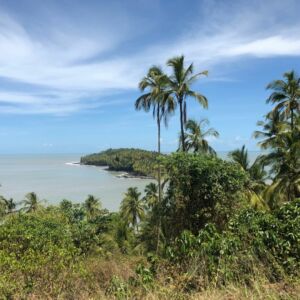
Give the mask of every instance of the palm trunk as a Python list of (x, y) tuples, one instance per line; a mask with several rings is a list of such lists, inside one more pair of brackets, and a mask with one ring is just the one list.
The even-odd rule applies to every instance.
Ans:
[(294, 111), (292, 107), (291, 112), (291, 125), (292, 137), (294, 133)]
[[(158, 152), (160, 156), (161, 151), (160, 147), (160, 143), (161, 137), (160, 139), (161, 131), (161, 122), (160, 109), (160, 105), (158, 105), (157, 112), (157, 117), (158, 135)], [(160, 164), (159, 162), (158, 169), (158, 203), (160, 206), (161, 200), (161, 169)], [(158, 209), (158, 221), (157, 238), (156, 253), (158, 253), (159, 248), (160, 230), (161, 222), (160, 209)]]
[(184, 128), (184, 122), (183, 105), (183, 99), (181, 98), (179, 99), (180, 113), (180, 121), (181, 135), (182, 151), (186, 152), (185, 151), (185, 145)]

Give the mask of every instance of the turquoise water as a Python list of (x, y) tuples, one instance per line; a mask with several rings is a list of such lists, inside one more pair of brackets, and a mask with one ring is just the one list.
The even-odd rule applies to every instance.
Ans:
[[(66, 155), (50, 154), (38, 155), (0, 155), (0, 195), (7, 197), (11, 197), (17, 201), (21, 201), (28, 192), (36, 192), (40, 199), (44, 199), (50, 204), (55, 204), (59, 202), (63, 199), (68, 199), (74, 202), (83, 202), (89, 193), (100, 198), (104, 208), (114, 211), (118, 210), (121, 201), (128, 187), (137, 186), (141, 192), (151, 180), (133, 178), (128, 179), (116, 177), (117, 172), (109, 172), (100, 167), (76, 165), (70, 163), (79, 161), (81, 155)], [(257, 152), (249, 152), (249, 157), (252, 162), (258, 154)], [(226, 158), (228, 153), (221, 151), (218, 155), (222, 158)]]

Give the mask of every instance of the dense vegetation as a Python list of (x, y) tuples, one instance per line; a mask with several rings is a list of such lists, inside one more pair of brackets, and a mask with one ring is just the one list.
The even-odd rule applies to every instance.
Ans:
[[(131, 187), (127, 190), (118, 212), (110, 212), (102, 208), (100, 200), (90, 194), (83, 204), (74, 204), (68, 200), (63, 200), (59, 206), (43, 206), (35, 193), (29, 193), (22, 203), (17, 204), (11, 199), (0, 198), (0, 294), (2, 298), (14, 299), (45, 299), (50, 298), (73, 299), (231, 299), (297, 299), (300, 293), (299, 275), (300, 265), (300, 80), (294, 72), (284, 73), (284, 80), (276, 80), (267, 87), (273, 91), (267, 101), (275, 105), (259, 125), (263, 129), (254, 133), (261, 147), (269, 151), (250, 164), (245, 146), (230, 153), (230, 161), (220, 160), (206, 138), (208, 134), (218, 135), (214, 129), (204, 130), (206, 122), (187, 119), (187, 100), (194, 97), (204, 108), (208, 105), (206, 97), (190, 89), (192, 82), (206, 71), (193, 75), (193, 64), (185, 68), (183, 56), (167, 61), (172, 70), (169, 76), (156, 67), (151, 68), (139, 86), (144, 93), (136, 102), (136, 109), (152, 110), (158, 126), (158, 153), (128, 149), (110, 150), (83, 158), (82, 163), (109, 165), (109, 168), (145, 174), (150, 170), (157, 179), (157, 184), (151, 183), (145, 187), (144, 198), (137, 188)], [(170, 155), (160, 156), (160, 122), (170, 116), (177, 103), (180, 110), (180, 134), (178, 151)]]
[(138, 149), (130, 149), (122, 148), (120, 149), (111, 149), (82, 157), (80, 162), (87, 165), (108, 166), (109, 170), (116, 171), (123, 171), (132, 173), (134, 175), (150, 176), (155, 174), (156, 166), (156, 159), (159, 153), (150, 151)]

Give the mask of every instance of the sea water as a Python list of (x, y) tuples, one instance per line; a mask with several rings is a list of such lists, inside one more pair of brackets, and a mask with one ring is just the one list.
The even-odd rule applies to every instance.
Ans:
[(80, 155), (55, 154), (31, 155), (0, 155), (0, 195), (8, 198), (12, 198), (18, 202), (23, 200), (25, 195), (30, 192), (34, 192), (38, 195), (39, 199), (43, 200), (49, 204), (58, 204), (62, 199), (66, 199), (76, 202), (83, 202), (89, 194), (93, 195), (101, 200), (103, 207), (113, 211), (118, 210), (121, 201), (128, 187), (137, 187), (142, 192), (145, 186), (152, 181), (147, 179), (131, 178), (119, 178), (115, 176), (120, 173), (106, 171), (103, 167), (87, 166), (76, 164), (73, 162), (80, 162)]
[[(103, 207), (113, 211), (117, 211), (126, 191), (130, 187), (137, 187), (142, 192), (147, 184), (153, 180), (134, 178), (117, 178), (118, 172), (110, 172), (101, 167), (79, 165), (74, 163), (80, 161), (81, 154), (51, 154), (31, 155), (27, 154), (23, 155), (17, 155), (0, 155), (0, 195), (8, 198), (12, 198), (18, 202), (22, 201), (27, 193), (31, 192), (35, 192), (39, 198), (49, 204), (57, 204), (63, 199), (67, 199), (77, 203), (82, 202), (86, 199), (89, 194), (93, 195), (101, 200)], [(249, 152), (249, 158), (252, 162), (258, 154), (257, 152)], [(218, 156), (226, 160), (228, 153), (224, 152), (219, 152)]]

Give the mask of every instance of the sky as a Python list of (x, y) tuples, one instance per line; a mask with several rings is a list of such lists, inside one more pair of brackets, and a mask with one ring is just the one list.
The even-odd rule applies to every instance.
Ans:
[[(208, 77), (201, 78), (191, 87), (208, 98), (209, 107), (206, 111), (192, 99), (188, 99), (188, 117), (198, 120), (208, 118), (212, 127), (219, 131), (220, 137), (216, 139), (209, 138), (211, 145), (218, 151), (228, 151), (246, 145), (250, 151), (258, 150), (257, 141), (252, 138), (253, 131), (257, 129), (256, 123), (271, 109), (265, 102), (270, 93), (265, 86), (272, 80), (281, 78), (284, 72), (292, 70), (300, 71), (300, 0), (235, 1), (207, 0), (126, 0), (87, 0), (83, 1), (67, 0), (0, 0), (0, 153), (85, 153), (96, 152), (111, 147), (136, 147), (155, 150), (157, 141), (156, 124), (150, 113), (134, 111), (134, 102), (141, 94), (138, 88), (138, 83), (152, 65), (160, 65), (167, 74), (171, 71), (166, 65), (167, 59), (184, 54), (187, 63), (193, 63), (196, 72), (208, 70)], [(162, 152), (174, 151), (178, 145), (179, 120), (178, 111), (170, 118), (168, 127), (162, 130)]]

